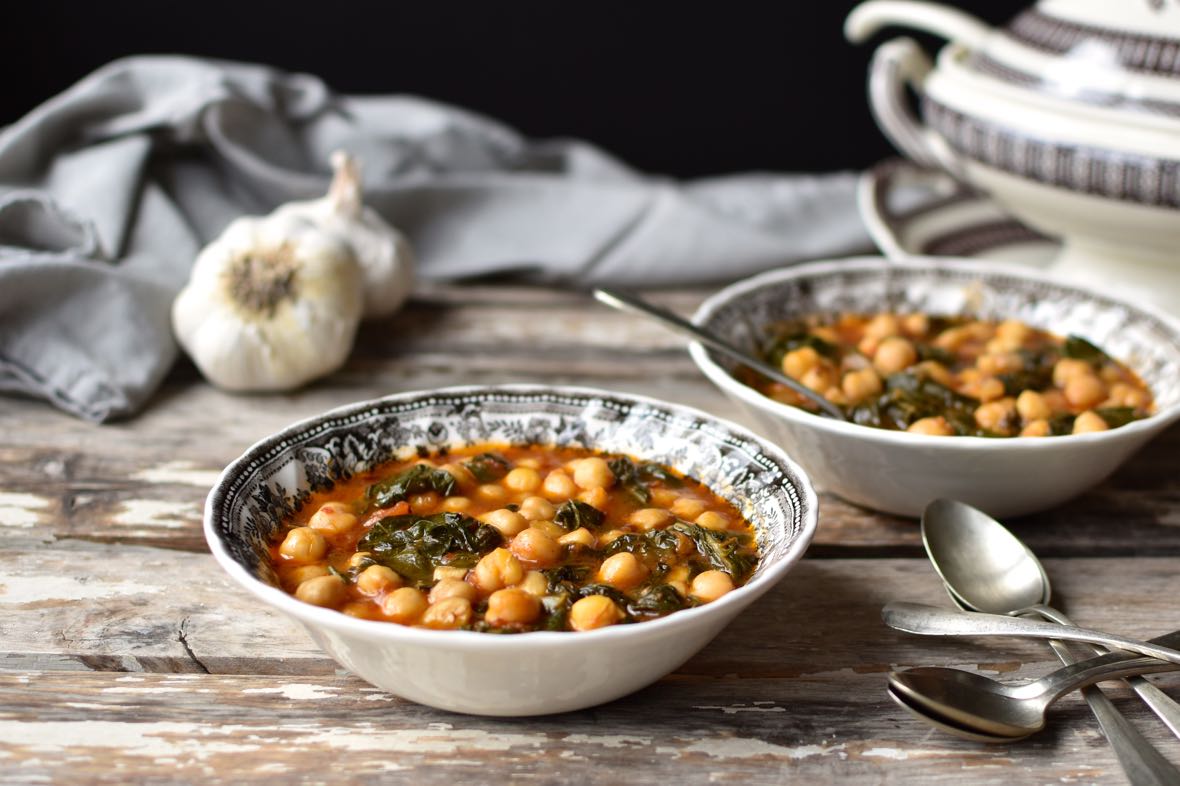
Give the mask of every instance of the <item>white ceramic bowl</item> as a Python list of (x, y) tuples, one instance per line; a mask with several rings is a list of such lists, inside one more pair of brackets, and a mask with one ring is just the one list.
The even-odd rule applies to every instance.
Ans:
[(985, 318), (1014, 318), (1061, 335), (1081, 334), (1133, 368), (1150, 386), (1157, 400), (1158, 414), (1106, 432), (1046, 438), (935, 437), (872, 428), (821, 417), (771, 399), (731, 377), (732, 364), (693, 344), (689, 352), (706, 376), (737, 402), (804, 466), (818, 487), (866, 507), (906, 516), (919, 516), (928, 502), (939, 497), (958, 499), (1002, 518), (1047, 509), (1086, 491), (1112, 473), (1128, 456), (1180, 417), (1180, 324), (1162, 313), (1061, 283), (1025, 268), (947, 258), (897, 263), (874, 257), (805, 264), (767, 273), (729, 286), (700, 305), (693, 322), (745, 347), (756, 346), (754, 332), (773, 321), (810, 314), (891, 310), (949, 314), (969, 313)]
[[(507, 386), (454, 388), (408, 393), (351, 405), (296, 424), (252, 446), (223, 472), (206, 503), (204, 525), (212, 554), (234, 580), (269, 605), (301, 622), (320, 646), (346, 668), (379, 687), (404, 698), (446, 710), (485, 715), (531, 715), (569, 711), (605, 702), (635, 691), (675, 669), (707, 643), (743, 609), (777, 583), (806, 550), (817, 523), (817, 501), (807, 476), (781, 449), (736, 426), (699, 411), (636, 396), (581, 388)], [(667, 464), (701, 481), (739, 507), (755, 528), (762, 559), (750, 581), (717, 601), (651, 621), (584, 632), (531, 632), (511, 636), (422, 629), (360, 619), (302, 603), (279, 589), (265, 550), (271, 535), (312, 489), (328, 488), (336, 480), (393, 459), (412, 457), (420, 447), (429, 450), (484, 442), (571, 445), (628, 454)]]

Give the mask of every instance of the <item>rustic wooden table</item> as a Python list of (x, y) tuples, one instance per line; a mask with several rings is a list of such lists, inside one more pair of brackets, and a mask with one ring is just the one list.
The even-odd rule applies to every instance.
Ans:
[[(1083, 702), (1070, 696), (1053, 708), (1049, 730), (1015, 745), (987, 746), (954, 739), (914, 720), (885, 696), (883, 672), (896, 667), (945, 663), (1006, 677), (1041, 674), (1054, 664), (1046, 646), (1005, 640), (953, 642), (898, 634), (879, 623), (879, 609), (889, 599), (948, 603), (920, 548), (916, 522), (877, 515), (822, 495), (819, 531), (806, 559), (779, 585), (680, 670), (645, 690), (605, 706), (561, 716), (515, 719), (469, 717), (431, 710), (382, 693), (336, 667), (296, 624), (262, 607), (227, 580), (208, 554), (199, 524), (203, 500), (220, 469), (255, 440), (294, 420), (355, 400), (401, 391), (458, 384), (521, 381), (584, 384), (652, 395), (741, 420), (726, 399), (696, 372), (679, 339), (658, 327), (604, 309), (582, 297), (531, 287), (426, 287), (401, 315), (365, 328), (347, 368), (307, 390), (284, 396), (233, 397), (214, 390), (181, 362), (144, 415), (105, 427), (86, 424), (33, 401), (0, 398), (0, 783), (477, 783), (810, 783), (835, 782), (922, 784), (957, 777), (962, 784), (1122, 783), (1126, 780)], [(1010, 523), (1044, 559), (1062, 603), (1078, 622), (1147, 638), (1176, 627), (1180, 541), (1180, 429), (1173, 428), (1134, 458), (1107, 483), (1062, 508)], [(1107, 692), (1145, 735), (1180, 765), (1180, 743), (1125, 690), (1115, 685)], [(671, 292), (655, 298), (683, 313), (691, 312), (702, 293)], [(1157, 683), (1177, 694), (1180, 680), (1165, 674)]]

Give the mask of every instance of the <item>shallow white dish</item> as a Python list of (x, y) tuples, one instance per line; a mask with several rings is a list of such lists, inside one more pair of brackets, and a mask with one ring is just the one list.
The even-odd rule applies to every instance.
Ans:
[(1085, 336), (1134, 369), (1148, 383), (1157, 399), (1157, 415), (1106, 432), (1046, 438), (937, 437), (875, 429), (821, 417), (770, 399), (731, 376), (732, 365), (693, 342), (689, 351), (700, 369), (802, 463), (818, 487), (867, 507), (904, 516), (918, 516), (935, 497), (958, 499), (1002, 518), (1044, 510), (1082, 493), (1107, 477), (1132, 453), (1180, 417), (1180, 323), (1156, 310), (1138, 307), (1096, 292), (1068, 286), (1029, 269), (960, 259), (938, 259), (897, 262), (871, 257), (800, 265), (763, 274), (727, 287), (702, 304), (692, 321), (743, 347), (756, 347), (756, 330), (774, 321), (807, 314), (893, 310), (947, 314), (970, 313), (986, 318), (1015, 318), (1061, 335), (1073, 333)]
[[(386, 691), (433, 707), (472, 714), (511, 716), (564, 712), (602, 703), (635, 691), (675, 669), (707, 643), (744, 608), (776, 584), (807, 549), (817, 523), (817, 502), (808, 477), (780, 448), (735, 425), (696, 410), (641, 397), (584, 388), (507, 386), (454, 388), (406, 393), (344, 407), (296, 424), (255, 444), (223, 472), (205, 504), (204, 528), (213, 556), (234, 580), (265, 603), (301, 622), (320, 646), (346, 668)], [(762, 559), (749, 582), (711, 604), (676, 612), (657, 620), (584, 632), (534, 632), (512, 635), (422, 629), (360, 619), (302, 603), (279, 589), (265, 550), (271, 535), (312, 489), (327, 488), (336, 480), (396, 458), (413, 457), (419, 447), (429, 450), (484, 442), (571, 445), (629, 454), (669, 465), (699, 480), (738, 506), (755, 528)]]

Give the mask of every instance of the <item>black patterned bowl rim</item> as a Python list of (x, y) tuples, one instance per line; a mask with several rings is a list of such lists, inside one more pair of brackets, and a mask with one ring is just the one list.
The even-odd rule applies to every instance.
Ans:
[[(545, 647), (585, 645), (593, 641), (635, 637), (661, 637), (687, 625), (708, 624), (709, 618), (732, 616), (776, 585), (805, 553), (818, 525), (818, 498), (808, 475), (782, 448), (741, 426), (698, 409), (645, 396), (589, 387), (512, 384), (460, 386), (410, 391), (349, 404), (300, 420), (254, 443), (224, 469), (206, 499), (203, 515), (204, 534), (215, 561), (241, 586), (266, 603), (304, 623), (379, 642), (417, 644), (467, 651), (506, 650), (514, 647), (529, 648), (543, 642)], [(789, 539), (780, 556), (743, 585), (712, 603), (679, 611), (654, 620), (575, 633), (538, 631), (505, 636), (458, 630), (440, 631), (359, 619), (335, 611), (306, 604), (256, 576), (231, 554), (217, 524), (219, 511), (230, 502), (235, 479), (260, 461), (275, 460), (284, 454), (278, 446), (328, 421), (353, 416), (379, 407), (446, 398), (484, 398), (500, 395), (525, 400), (558, 397), (567, 399), (612, 401), (660, 410), (671, 416), (699, 421), (721, 435), (757, 447), (759, 454), (775, 464), (793, 491), (795, 535)]]
[[(843, 273), (923, 272), (975, 276), (983, 280), (1001, 281), (1021, 287), (1044, 286), (1070, 291), (1104, 306), (1123, 309), (1140, 319), (1155, 323), (1180, 345), (1180, 321), (1151, 305), (1138, 305), (1079, 284), (1064, 282), (1048, 274), (1017, 265), (955, 257), (911, 257), (904, 260), (892, 260), (882, 257), (853, 257), (844, 259), (813, 261), (765, 272), (727, 286), (704, 301), (693, 315), (692, 323), (705, 328), (714, 315), (755, 291), (812, 278), (817, 279)], [(1055, 451), (1064, 444), (1080, 445), (1158, 432), (1180, 417), (1180, 401), (1147, 417), (1107, 431), (1057, 436), (1043, 439), (993, 438), (967, 436), (945, 437), (901, 432), (864, 426), (820, 416), (775, 400), (738, 381), (697, 341), (689, 345), (690, 354), (700, 370), (721, 389), (760, 409), (801, 425), (902, 447), (933, 447), (949, 451)]]

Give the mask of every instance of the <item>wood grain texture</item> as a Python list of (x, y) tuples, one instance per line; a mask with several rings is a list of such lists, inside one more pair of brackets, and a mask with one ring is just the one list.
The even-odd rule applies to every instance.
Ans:
[[(922, 554), (916, 522), (875, 514), (824, 495), (818, 535), (807, 557), (783, 581), (680, 669), (644, 691), (605, 706), (549, 718), (481, 719), (435, 711), (390, 696), (343, 672), (296, 625), (229, 583), (208, 554), (200, 528), (201, 506), (220, 469), (256, 440), (294, 421), (346, 403), (396, 392), (469, 383), (526, 382), (586, 385), (656, 396), (743, 422), (738, 410), (696, 371), (679, 338), (647, 322), (608, 311), (582, 295), (527, 286), (424, 286), (403, 313), (364, 327), (348, 366), (315, 386), (286, 396), (229, 396), (202, 383), (192, 366), (181, 361), (140, 418), (103, 426), (82, 423), (35, 401), (0, 398), (0, 783), (446, 783), (855, 783), (898, 784), (1124, 783), (1124, 777), (1083, 703), (1071, 695), (1053, 708), (1050, 730), (1018, 745), (991, 747), (955, 740), (912, 719), (884, 696), (884, 672), (909, 665), (954, 665), (1005, 678), (1041, 675), (1056, 665), (1041, 642), (947, 640), (912, 637), (883, 627), (878, 610), (889, 599), (948, 602)], [(1062, 604), (1079, 623), (1145, 638), (1180, 626), (1174, 602), (1180, 591), (1180, 428), (1173, 428), (1092, 492), (1058, 509), (1009, 523), (1044, 558)], [(1114, 685), (1108, 692), (1149, 738), (1180, 765), (1180, 747), (1128, 692)], [(652, 298), (686, 315), (703, 298), (701, 292), (666, 292)], [(1156, 677), (1162, 688), (1180, 696), (1180, 674)]]

